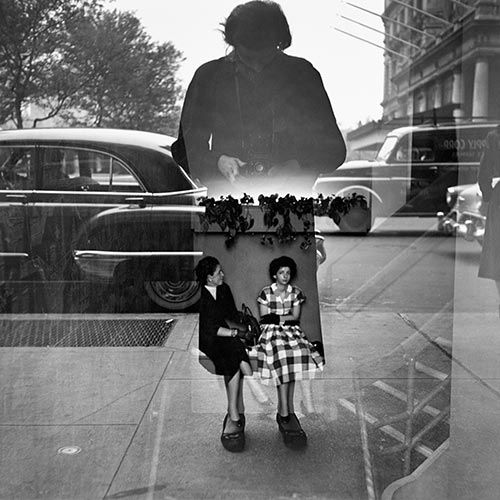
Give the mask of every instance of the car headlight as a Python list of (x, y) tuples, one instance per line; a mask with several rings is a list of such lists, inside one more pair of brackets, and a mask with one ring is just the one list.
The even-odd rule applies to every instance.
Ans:
[(446, 193), (446, 202), (449, 207), (452, 208), (454, 205), (456, 203), (458, 194), (455, 191), (448, 189)]
[(451, 206), (452, 200), (452, 195), (449, 190), (447, 190), (446, 195), (446, 201), (447, 205)]

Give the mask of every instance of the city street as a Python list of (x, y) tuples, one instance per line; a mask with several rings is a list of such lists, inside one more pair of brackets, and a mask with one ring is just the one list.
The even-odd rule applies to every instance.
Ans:
[[(176, 322), (163, 347), (135, 348), (0, 348), (4, 401), (0, 422), (3, 429), (1, 447), (12, 451), (1, 456), (0, 498), (86, 499), (91, 498), (286, 498), (367, 499), (359, 423), (353, 410), (356, 403), (352, 374), (361, 385), (366, 410), (373, 422), (401, 410), (401, 398), (405, 397), (408, 355), (417, 357), (415, 393), (418, 399), (450, 373), (453, 307), (476, 312), (495, 310), (496, 298), (487, 281), (475, 279), (480, 247), (475, 243), (459, 241), (424, 228), (431, 220), (399, 219), (377, 227), (368, 237), (324, 233), (327, 258), (318, 271), (323, 335), (328, 366), (312, 387), (313, 408), (307, 406), (307, 387), (297, 387), (296, 408), (310, 439), (307, 451), (298, 453), (285, 449), (275, 428), (275, 404), (263, 401), (263, 394), (275, 401), (274, 389), (261, 386), (263, 393), (248, 385), (246, 392), (248, 429), (246, 451), (239, 456), (229, 456), (219, 443), (224, 395), (222, 382), (205, 371), (197, 362), (197, 314), (162, 314)], [(386, 458), (374, 457), (373, 464), (379, 491), (401, 475), (402, 458), (396, 454)], [(424, 439), (411, 460), (411, 470), (446, 441), (450, 429), (445, 421)], [(373, 447), (394, 445), (405, 429), (394, 423), (388, 433), (369, 435)], [(449, 388), (425, 407), (423, 425), (449, 405)]]
[(319, 2), (284, 1), (162, 2), (127, 0), (0, 0), (0, 463), (0, 500), (200, 500), (499, 500), (500, 398), (499, 270), (500, 124), (500, 79), (500, 0), (367, 0)]
[[(364, 312), (401, 312), (435, 314), (452, 307), (453, 303), (464, 312), (491, 312), (496, 310), (497, 301), (493, 282), (476, 278), (481, 249), (478, 243), (443, 235), (437, 232), (435, 221), (431, 218), (394, 218), (383, 221), (365, 237), (323, 231), (327, 260), (318, 270), (318, 284), (323, 309), (354, 310), (362, 308)], [(466, 282), (467, 287), (460, 288)]]
[[(481, 248), (476, 242), (470, 242), (436, 233), (433, 219), (395, 218), (381, 222), (367, 237), (323, 232), (327, 261), (318, 269), (323, 331), (331, 370), (336, 373), (334, 387), (347, 396), (339, 398), (342, 417), (356, 423), (354, 411), (355, 397), (350, 377), (356, 371), (370, 415), (385, 418), (403, 411), (408, 382), (408, 360), (414, 358), (417, 363), (415, 390), (422, 400), (441, 381), (448, 380), (454, 363), (461, 363), (453, 358), (452, 347), (454, 320), (460, 312), (469, 315), (496, 312), (496, 292), (492, 282), (476, 278)], [(429, 448), (412, 456), (411, 470), (445, 442), (449, 435), (449, 428), (445, 418), (422, 442)], [(398, 477), (402, 456), (376, 460), (375, 472), (381, 489)], [(447, 385), (433, 401), (422, 427), (450, 405), (450, 386)], [(393, 431), (404, 433), (404, 426), (399, 425), (378, 436), (370, 435), (372, 450), (381, 447), (395, 435)], [(349, 376), (341, 383), (341, 371)]]

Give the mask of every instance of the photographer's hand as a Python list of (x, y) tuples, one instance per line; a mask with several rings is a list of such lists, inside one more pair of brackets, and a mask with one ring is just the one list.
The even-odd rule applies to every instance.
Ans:
[(236, 178), (239, 174), (239, 167), (245, 164), (244, 162), (238, 158), (225, 155), (221, 155), (218, 160), (217, 165), (219, 170), (222, 174), (229, 182), (234, 183)]

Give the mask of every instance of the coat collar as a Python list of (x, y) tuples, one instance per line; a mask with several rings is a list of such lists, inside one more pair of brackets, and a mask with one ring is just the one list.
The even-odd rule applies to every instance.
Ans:
[(217, 291), (218, 287), (214, 287), (206, 285), (204, 287), (211, 297), (215, 300), (216, 300), (217, 295)]

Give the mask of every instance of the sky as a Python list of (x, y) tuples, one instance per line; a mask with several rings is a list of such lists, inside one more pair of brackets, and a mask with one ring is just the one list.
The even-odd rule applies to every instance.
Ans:
[[(366, 39), (377, 45), (383, 45), (383, 35), (358, 25), (340, 16), (348, 17), (383, 32), (383, 25), (380, 18), (353, 7), (349, 3), (382, 14), (385, 0), (351, 0), (344, 2), (340, 0), (280, 0), (280, 4), (288, 20), (292, 34), (292, 44), (286, 53), (308, 59), (321, 74), (340, 128), (348, 129), (372, 119), (380, 119), (382, 112), (381, 103), (383, 95), (383, 50), (339, 32), (337, 28)], [(220, 32), (220, 23), (226, 19), (233, 8), (244, 0), (110, 0), (111, 7), (134, 12), (153, 39), (158, 42), (171, 41), (183, 54), (185, 59), (178, 74), (185, 88), (188, 84), (197, 67), (207, 61), (221, 57), (226, 53), (227, 47)]]

